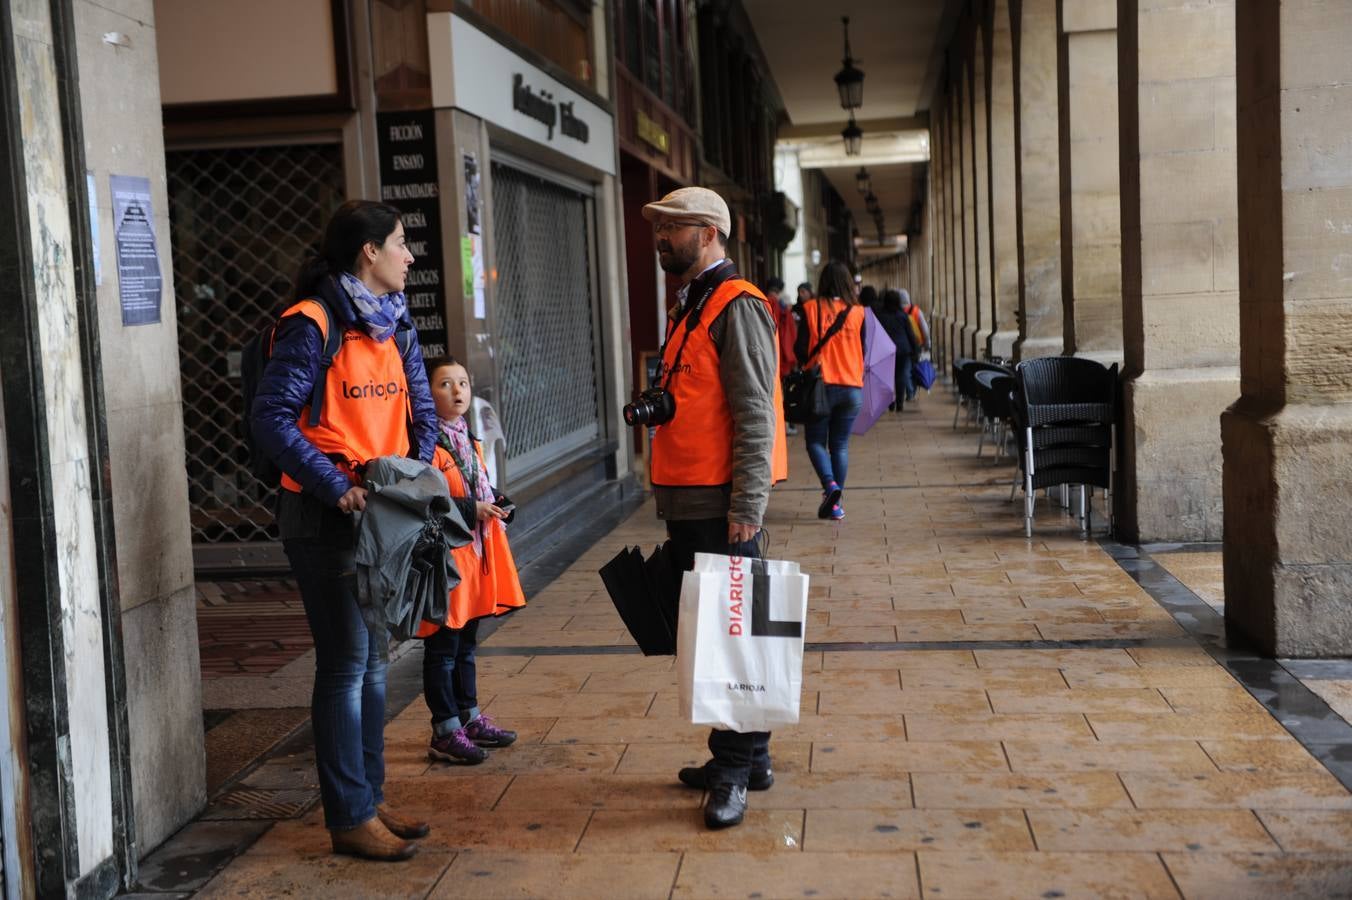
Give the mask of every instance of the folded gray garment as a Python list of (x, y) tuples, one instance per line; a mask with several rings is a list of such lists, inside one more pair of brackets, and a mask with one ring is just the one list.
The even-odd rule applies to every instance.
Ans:
[[(369, 630), (403, 640), (414, 635), (422, 619), (443, 620), (447, 614), (449, 592), (462, 580), (451, 561), (450, 549), (469, 543), (474, 535), (451, 498), (444, 476), (433, 465), (406, 457), (386, 456), (370, 461), (365, 470), (366, 509), (358, 515), (355, 554), (359, 602)], [(380, 641), (382, 653), (387, 652), (388, 641)]]

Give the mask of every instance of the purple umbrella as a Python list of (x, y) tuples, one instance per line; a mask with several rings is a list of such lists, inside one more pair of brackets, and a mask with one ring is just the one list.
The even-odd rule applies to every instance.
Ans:
[(895, 400), (895, 367), (896, 347), (871, 309), (866, 309), (864, 328), (865, 352), (862, 408), (852, 427), (852, 434), (866, 433)]

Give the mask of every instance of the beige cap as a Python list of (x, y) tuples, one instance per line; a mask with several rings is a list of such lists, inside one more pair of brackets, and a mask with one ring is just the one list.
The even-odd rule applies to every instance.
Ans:
[(646, 204), (642, 210), (645, 220), (652, 221), (661, 214), (676, 219), (712, 225), (725, 236), (731, 236), (731, 218), (727, 204), (719, 194), (706, 188), (698, 187), (685, 187), (672, 191), (660, 200)]

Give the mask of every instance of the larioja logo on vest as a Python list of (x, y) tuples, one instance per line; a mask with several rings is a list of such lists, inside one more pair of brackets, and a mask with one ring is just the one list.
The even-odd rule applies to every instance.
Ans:
[(365, 384), (351, 386), (344, 380), (341, 385), (342, 396), (349, 399), (362, 399), (396, 397), (406, 392), (404, 388), (396, 382), (380, 383), (369, 381)]

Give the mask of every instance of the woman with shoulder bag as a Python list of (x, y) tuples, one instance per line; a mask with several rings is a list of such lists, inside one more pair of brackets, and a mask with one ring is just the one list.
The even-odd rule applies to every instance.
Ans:
[[(410, 839), (428, 834), (428, 825), (396, 814), (383, 803), (387, 635), (368, 631), (358, 604), (353, 513), (366, 508), (361, 472), (371, 459), (392, 455), (432, 459), (438, 428), (436, 410), (403, 293), (411, 257), (397, 208), (359, 199), (343, 204), (328, 222), (320, 252), (305, 262), (297, 278), (293, 303), (275, 327), (272, 350), (254, 398), (251, 415), (255, 443), (282, 471), (277, 517), (280, 536), (300, 591), (317, 656), (311, 714), (321, 798), (334, 852), (382, 861), (407, 860), (417, 849)], [(330, 329), (342, 329), (342, 341), (325, 374), (326, 342)], [(311, 392), (322, 377), (319, 421), (311, 421)]]
[(864, 308), (856, 302), (854, 283), (846, 266), (837, 260), (825, 266), (820, 276), (816, 298), (802, 303), (801, 327), (794, 352), (804, 368), (819, 366), (822, 380), (825, 384), (828, 410), (826, 415), (806, 426), (807, 453), (823, 487), (823, 498), (818, 510), (818, 518), (840, 521), (845, 517), (841, 502), (848, 469), (848, 446), (852, 424), (861, 410), (864, 363)]

